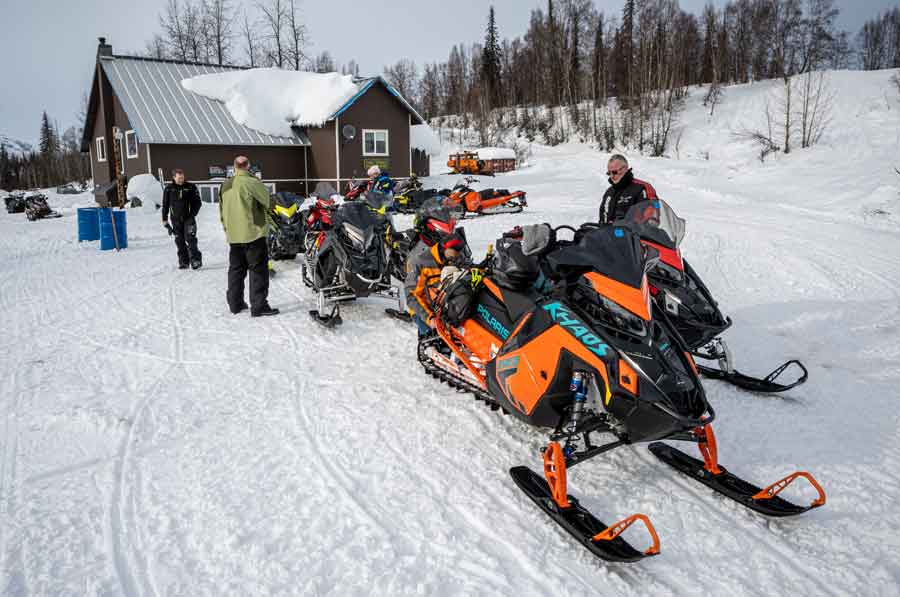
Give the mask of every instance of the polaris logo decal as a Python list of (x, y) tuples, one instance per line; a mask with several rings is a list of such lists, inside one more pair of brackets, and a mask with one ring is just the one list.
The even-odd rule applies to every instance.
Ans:
[(477, 312), (488, 325), (492, 329), (498, 333), (503, 340), (507, 340), (510, 335), (509, 330), (505, 328), (502, 323), (497, 320), (484, 305), (479, 303), (477, 306)]
[(558, 302), (555, 302), (544, 305), (542, 308), (549, 313), (552, 319), (564, 329), (582, 342), (588, 350), (601, 357), (605, 357), (607, 352), (610, 347), (589, 330), (587, 326), (570, 312), (567, 307)]

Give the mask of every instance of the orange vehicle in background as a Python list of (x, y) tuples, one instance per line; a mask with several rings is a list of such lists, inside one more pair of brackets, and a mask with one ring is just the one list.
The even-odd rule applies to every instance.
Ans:
[(488, 189), (477, 191), (471, 188), (472, 184), (478, 182), (476, 178), (466, 177), (463, 182), (458, 182), (444, 202), (444, 203), (458, 219), (471, 215), (477, 216), (504, 213), (517, 213), (522, 211), (527, 204), (525, 191), (517, 191), (511, 192), (507, 189)]
[(479, 159), (478, 154), (474, 152), (463, 151), (449, 156), (447, 164), (451, 169), (451, 174), (487, 175), (492, 176), (494, 175), (485, 160)]

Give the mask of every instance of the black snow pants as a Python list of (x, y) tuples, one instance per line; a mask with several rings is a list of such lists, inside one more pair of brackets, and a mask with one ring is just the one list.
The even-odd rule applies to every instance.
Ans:
[(232, 312), (238, 312), (244, 301), (244, 282), (249, 270), (249, 295), (251, 312), (256, 313), (269, 307), (267, 299), (269, 282), (267, 241), (265, 236), (249, 243), (230, 244), (228, 278), (228, 287), (226, 295), (226, 299)]
[(197, 235), (197, 227), (195, 218), (192, 217), (184, 220), (173, 218), (169, 219), (174, 232), (174, 238), (177, 249), (179, 265), (186, 266), (195, 262), (202, 262), (202, 255), (198, 248)]

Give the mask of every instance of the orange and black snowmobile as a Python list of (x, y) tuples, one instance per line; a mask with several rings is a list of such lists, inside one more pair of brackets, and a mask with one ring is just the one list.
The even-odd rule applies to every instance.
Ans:
[(525, 191), (517, 191), (511, 192), (506, 189), (488, 189), (477, 191), (471, 188), (471, 184), (477, 182), (476, 178), (466, 177), (463, 182), (457, 183), (445, 201), (445, 205), (449, 207), (457, 218), (505, 213), (519, 213), (527, 206), (526, 195)]
[[(636, 235), (627, 228), (611, 226), (581, 232), (576, 241), (564, 243), (543, 256), (562, 277), (550, 294), (535, 290), (542, 269), (536, 255), (525, 255), (522, 242), (504, 238), (482, 265), (454, 273), (446, 271), (432, 299), (435, 316), (435, 334), (419, 338), (418, 359), (428, 373), (531, 425), (551, 430), (548, 444), (543, 451), (543, 476), (522, 465), (509, 470), (516, 484), (542, 510), (596, 556), (609, 561), (631, 562), (659, 553), (659, 539), (647, 515), (634, 514), (610, 525), (603, 523), (566, 492), (569, 468), (619, 446), (648, 441), (651, 452), (674, 468), (751, 509), (770, 516), (791, 516), (825, 504), (825, 494), (809, 473), (797, 472), (767, 487), (758, 487), (735, 476), (718, 464), (715, 436), (710, 425), (714, 418), (690, 354), (679, 349), (667, 322), (653, 319), (646, 272), (655, 263), (655, 252), (647, 252)], [(807, 478), (819, 494), (809, 506), (796, 505), (776, 495), (798, 477)], [(650, 548), (638, 551), (621, 534), (638, 520), (646, 526), (652, 540)], [(702, 459), (695, 458), (659, 440), (679, 440), (697, 443)], [(595, 443), (598, 435), (612, 436), (611, 442)]]
[[(778, 366), (764, 378), (751, 377), (736, 370), (730, 350), (720, 335), (732, 325), (732, 319), (723, 315), (710, 291), (681, 253), (680, 245), (685, 233), (685, 223), (664, 200), (654, 199), (637, 203), (629, 209), (624, 218), (615, 223), (629, 228), (639, 236), (643, 244), (659, 251), (660, 259), (648, 272), (651, 295), (657, 307), (657, 316), (667, 318), (675, 329), (684, 348), (702, 360), (696, 365), (704, 376), (725, 381), (743, 389), (761, 393), (783, 392), (802, 384), (807, 380), (808, 372), (799, 360), (790, 360)], [(785, 383), (781, 378), (788, 371), (800, 373), (796, 378)], [(703, 365), (702, 361), (718, 361), (718, 368)]]

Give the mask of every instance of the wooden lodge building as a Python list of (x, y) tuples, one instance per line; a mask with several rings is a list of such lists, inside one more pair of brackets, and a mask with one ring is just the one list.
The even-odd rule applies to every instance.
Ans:
[[(363, 178), (371, 164), (377, 164), (393, 176), (403, 178), (413, 172), (420, 176), (429, 176), (429, 157), (423, 150), (410, 147), (410, 127), (424, 123), (422, 116), (391, 86), (381, 77), (354, 80), (359, 91), (319, 127), (292, 127), (292, 137), (271, 136), (237, 123), (223, 104), (183, 89), (182, 79), (242, 68), (115, 55), (111, 46), (100, 37), (81, 150), (89, 153), (95, 189), (106, 187), (121, 173), (126, 179), (146, 172), (169, 181), (172, 169), (183, 168), (187, 179), (198, 185), (204, 201), (217, 201), (219, 185), (229, 173), (235, 156), (243, 154), (250, 158), (251, 168), (273, 192), (285, 190), (307, 195), (319, 182), (327, 181), (341, 191), (352, 178)], [(117, 174), (113, 142), (118, 144), (122, 165)]]

